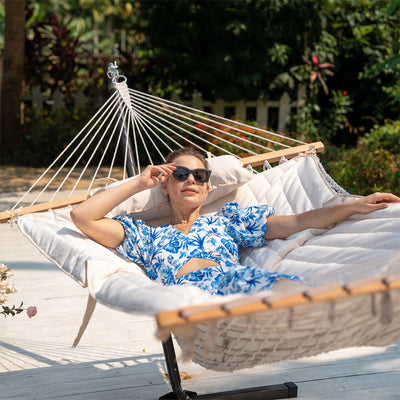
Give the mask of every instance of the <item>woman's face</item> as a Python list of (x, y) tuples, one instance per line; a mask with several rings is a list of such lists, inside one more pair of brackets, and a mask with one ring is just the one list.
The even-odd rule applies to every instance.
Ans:
[[(194, 208), (200, 206), (207, 196), (209, 191), (209, 187), (208, 183), (199, 183), (194, 179), (193, 174), (191, 174), (183, 181), (179, 181), (172, 176), (169, 177), (162, 187), (164, 194), (168, 195), (172, 205), (185, 207), (189, 206)], [(190, 155), (182, 155), (173, 160), (175, 166), (183, 166), (191, 170), (199, 168), (206, 168), (201, 161), (197, 157)]]

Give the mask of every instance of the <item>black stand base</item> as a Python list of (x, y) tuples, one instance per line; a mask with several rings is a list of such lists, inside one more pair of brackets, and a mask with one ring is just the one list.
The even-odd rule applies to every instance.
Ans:
[(292, 382), (288, 382), (281, 384), (271, 385), (252, 388), (228, 391), (210, 394), (198, 395), (194, 392), (182, 390), (180, 377), (175, 352), (173, 345), (172, 339), (170, 336), (167, 341), (163, 342), (163, 347), (171, 386), (173, 391), (159, 398), (159, 400), (217, 400), (257, 400), (274, 399), (293, 398), (297, 397), (297, 386)]
[(159, 398), (159, 400), (189, 400), (198, 399), (197, 393), (195, 392), (183, 390), (182, 392), (182, 389), (180, 393), (177, 393), (171, 392)]

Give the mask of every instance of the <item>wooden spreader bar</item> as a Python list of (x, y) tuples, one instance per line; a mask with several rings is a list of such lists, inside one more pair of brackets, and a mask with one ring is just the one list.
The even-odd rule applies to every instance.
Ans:
[(395, 273), (384, 278), (380, 275), (375, 275), (343, 285), (336, 283), (332, 283), (324, 285), (304, 291), (290, 292), (284, 291), (262, 298), (258, 295), (244, 297), (240, 299), (220, 304), (214, 304), (194, 306), (184, 308), (171, 311), (165, 311), (157, 314), (158, 334), (159, 337), (164, 337), (180, 328), (204, 322), (208, 322), (231, 317), (237, 317), (276, 309), (289, 308), (313, 302), (329, 301), (340, 298), (382, 292), (394, 289), (400, 289), (400, 273)]
[[(301, 153), (314, 150), (317, 152), (323, 152), (324, 146), (322, 142), (315, 142), (313, 143), (291, 147), (281, 150), (273, 151), (254, 156), (252, 156), (240, 159), (244, 167), (251, 165), (252, 167), (263, 165), (265, 161), (272, 162), (277, 162), (283, 157), (289, 159), (294, 157)], [(81, 203), (89, 197), (88, 193), (85, 194), (77, 195), (66, 198), (38, 204), (21, 208), (17, 210), (11, 210), (0, 212), (0, 223), (4, 223), (11, 219), (16, 218), (21, 215), (38, 212), (43, 212), (52, 209), (61, 208), (70, 205), (75, 205)]]
[(30, 213), (42, 212), (51, 209), (56, 209), (65, 207), (69, 205), (75, 205), (81, 203), (89, 197), (88, 193), (72, 196), (67, 198), (54, 200), (49, 202), (46, 202), (25, 207), (18, 209), (0, 212), (0, 223), (4, 223), (11, 219), (17, 218), (18, 216)]
[(249, 165), (254, 166), (252, 167), (263, 165), (265, 161), (271, 162), (275, 162), (279, 161), (283, 157), (288, 159), (294, 157), (300, 153), (303, 153), (314, 150), (317, 152), (324, 152), (324, 144), (321, 142), (313, 142), (313, 143), (291, 147), (285, 149), (273, 151), (270, 152), (244, 158), (241, 159), (241, 161), (245, 167)]

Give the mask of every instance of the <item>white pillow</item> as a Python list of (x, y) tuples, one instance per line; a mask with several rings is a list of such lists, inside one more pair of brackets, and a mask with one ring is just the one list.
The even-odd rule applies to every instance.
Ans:
[[(210, 191), (206, 200), (204, 201), (203, 205), (209, 204), (229, 194), (248, 181), (254, 176), (251, 170), (244, 168), (240, 160), (233, 156), (229, 155), (224, 155), (207, 159), (208, 165), (212, 172), (210, 180)], [(133, 196), (113, 209), (107, 216), (111, 217), (118, 215), (130, 214), (135, 217), (146, 220), (165, 217), (171, 215), (171, 209), (169, 201), (167, 197), (162, 191), (160, 186), (143, 191)], [(108, 189), (127, 181), (125, 180), (108, 186)]]

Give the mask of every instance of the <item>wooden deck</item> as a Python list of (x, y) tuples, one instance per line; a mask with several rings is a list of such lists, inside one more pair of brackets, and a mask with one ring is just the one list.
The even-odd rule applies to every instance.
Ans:
[[(13, 268), (12, 280), (19, 292), (10, 296), (10, 305), (24, 301), (25, 306), (34, 305), (38, 306), (38, 315), (31, 320), (24, 314), (0, 320), (0, 400), (54, 400), (58, 399), (75, 400), (125, 400), (155, 400), (171, 390), (165, 376), (166, 370), (161, 343), (154, 338), (155, 324), (152, 317), (126, 314), (98, 305), (78, 348), (72, 350), (71, 345), (80, 325), (88, 293), (50, 262), (15, 228), (4, 224), (0, 226), (0, 261)], [(397, 344), (386, 348), (367, 348), (345, 349), (314, 357), (276, 363), (230, 373), (223, 373), (206, 370), (190, 362), (180, 362), (184, 389), (195, 391), (200, 394), (293, 381), (299, 386), (299, 399), (315, 400), (352, 399), (400, 399), (400, 352)]]

